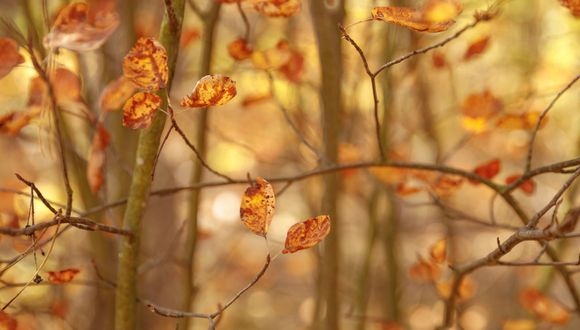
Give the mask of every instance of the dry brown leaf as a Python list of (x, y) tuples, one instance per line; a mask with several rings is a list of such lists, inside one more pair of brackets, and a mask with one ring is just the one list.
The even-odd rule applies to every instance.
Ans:
[(206, 75), (197, 82), (191, 94), (183, 99), (180, 104), (183, 107), (193, 108), (198, 107), (204, 107), (222, 105), (230, 101), (237, 93), (235, 82), (231, 78), (218, 74), (213, 75)]
[(165, 48), (153, 38), (140, 38), (125, 57), (123, 63), (123, 68), (124, 76), (138, 87), (150, 91), (156, 91), (166, 87), (168, 79), (168, 73), (167, 54)]
[(10, 73), (12, 69), (20, 64), (24, 63), (24, 58), (19, 54), (18, 49), (18, 44), (14, 40), (7, 38), (0, 38), (0, 79), (1, 79)]
[(133, 129), (141, 129), (149, 127), (153, 119), (153, 117), (161, 104), (161, 98), (155, 94), (144, 92), (139, 92), (134, 95), (127, 101), (123, 107), (123, 126)]
[(240, 217), (243, 224), (254, 233), (261, 236), (266, 236), (276, 208), (276, 203), (273, 189), (269, 182), (260, 177), (257, 177), (256, 181), (251, 187), (247, 188), (242, 198), (240, 209)]
[(44, 46), (49, 49), (61, 47), (77, 51), (89, 51), (99, 48), (115, 30), (119, 24), (119, 15), (114, 11), (99, 11), (93, 14), (89, 18), (89, 6), (85, 3), (79, 2), (75, 2), (64, 7), (59, 13), (49, 33), (44, 39)]
[(105, 177), (103, 172), (106, 158), (106, 148), (108, 147), (110, 138), (108, 133), (102, 125), (98, 124), (91, 146), (89, 150), (89, 155), (87, 161), (87, 178), (92, 192), (97, 193), (101, 188), (104, 182)]
[(412, 9), (414, 8), (402, 7), (389, 6), (385, 7), (376, 7), (372, 9), (371, 14), (373, 19), (383, 21), (401, 26), (419, 32), (441, 32), (447, 30), (454, 22), (453, 20), (442, 22), (430, 22), (423, 19), (423, 14), (422, 10)]
[(284, 250), (282, 252), (283, 254), (292, 253), (315, 246), (317, 244), (325, 238), (329, 233), (331, 228), (330, 217), (327, 215), (319, 215), (319, 216), (305, 220), (290, 227), (287, 233)]

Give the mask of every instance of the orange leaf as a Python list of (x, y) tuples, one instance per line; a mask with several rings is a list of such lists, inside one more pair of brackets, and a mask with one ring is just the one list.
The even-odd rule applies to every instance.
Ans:
[(264, 16), (271, 17), (289, 17), (297, 13), (301, 10), (301, 0), (254, 0), (254, 9), (259, 13)]
[(424, 191), (424, 188), (422, 187), (412, 185), (402, 182), (397, 185), (395, 191), (398, 195), (403, 196), (407, 196), (415, 194)]
[(180, 46), (180, 48), (187, 48), (190, 44), (200, 38), (200, 31), (196, 28), (190, 28), (185, 30), (181, 33)]
[(253, 52), (251, 57), (252, 63), (256, 68), (265, 70), (270, 69), (280, 69), (290, 61), (292, 57), (292, 52), (290, 49), (286, 40), (280, 40), (274, 48), (270, 48), (265, 50)]
[(160, 97), (155, 94), (140, 92), (134, 95), (127, 101), (123, 107), (123, 126), (133, 129), (140, 129), (149, 127), (152, 121), (154, 115), (162, 103)]
[(407, 28), (419, 32), (441, 32), (447, 30), (454, 22), (453, 20), (442, 22), (430, 22), (423, 19), (423, 11), (406, 7), (400, 7), (388, 6), (386, 7), (376, 7), (372, 9), (371, 14), (373, 19), (380, 20)]
[(204, 107), (222, 105), (231, 100), (237, 93), (235, 83), (231, 78), (218, 74), (213, 75), (206, 75), (197, 82), (191, 94), (183, 99), (180, 104), (183, 107), (187, 107), (191, 108), (198, 107)]
[(228, 44), (228, 47), (227, 47), (229, 55), (236, 60), (240, 61), (251, 57), (252, 53), (252, 49), (249, 45), (246, 40), (242, 38), (238, 38)]
[(3, 311), (0, 311), (0, 328), (4, 330), (17, 330), (18, 328), (18, 321)]
[[(457, 293), (459, 299), (463, 300), (470, 299), (475, 293), (475, 284), (471, 278), (466, 276), (462, 280), (459, 286)], [(442, 298), (448, 299), (452, 291), (453, 280), (437, 282), (436, 287), (437, 291)]]
[(490, 38), (490, 36), (485, 36), (471, 43), (465, 53), (463, 59), (465, 61), (467, 61), (483, 53), (487, 48), (489, 44)]
[(246, 227), (256, 234), (265, 237), (275, 211), (276, 205), (274, 193), (272, 186), (264, 179), (260, 177), (257, 177), (255, 184), (246, 189), (241, 202), (240, 211), (240, 216), (241, 220)]
[(106, 112), (119, 110), (130, 96), (131, 97), (136, 90), (135, 86), (128, 80), (123, 76), (122, 76), (107, 85), (102, 92), (100, 96), (99, 102), (101, 111)]
[(87, 178), (92, 192), (97, 193), (100, 189), (104, 181), (104, 173), (103, 173), (106, 157), (106, 149), (109, 144), (110, 136), (101, 124), (98, 124), (89, 152), (89, 156), (87, 160)]
[(279, 72), (283, 74), (286, 79), (292, 82), (296, 83), (300, 82), (304, 67), (304, 56), (299, 52), (295, 50), (290, 50), (290, 57), (288, 61), (283, 65), (279, 68)]
[(502, 330), (536, 330), (537, 328), (536, 322), (532, 320), (526, 319), (517, 319), (515, 320), (506, 320), (503, 324)]
[(461, 106), (461, 110), (462, 114), (468, 117), (475, 118), (480, 118), (487, 119), (493, 116), (502, 110), (503, 106), (502, 102), (494, 96), (493, 96), (489, 90), (485, 90), (483, 93), (477, 94), (470, 94), (464, 101)]
[(430, 255), (433, 260), (438, 264), (443, 263), (446, 259), (447, 244), (445, 239), (441, 239), (431, 246), (430, 251)]
[(521, 291), (519, 298), (521, 305), (528, 311), (534, 314), (541, 319), (548, 322), (559, 325), (564, 325), (568, 323), (570, 316), (567, 310), (558, 302), (546, 296), (538, 290), (534, 288), (528, 288)]
[(13, 40), (8, 38), (0, 38), (0, 79), (4, 77), (10, 73), (13, 68), (20, 64), (24, 63), (24, 58), (20, 55), (18, 51), (18, 47), (17, 43)]
[(78, 269), (72, 268), (62, 270), (58, 271), (48, 271), (48, 278), (49, 282), (57, 284), (60, 284), (67, 283), (73, 280), (76, 275), (80, 272)]
[(438, 51), (434, 51), (432, 54), (432, 63), (435, 68), (440, 69), (444, 68), (447, 66), (447, 62), (445, 56), (445, 55)]
[(412, 265), (409, 271), (410, 277), (417, 281), (428, 282), (435, 281), (439, 276), (440, 272), (438, 267), (432, 261), (423, 259), (422, 257), (419, 257), (417, 261)]
[(0, 132), (12, 136), (16, 136), (21, 130), (23, 128), (29, 124), (31, 120), (38, 116), (40, 112), (40, 108), (33, 107), (26, 111), (16, 112), (10, 112), (0, 116)]
[[(521, 183), (518, 187), (520, 189), (525, 193), (529, 195), (532, 195), (535, 191), (535, 183), (532, 179), (528, 179)], [(522, 176), (518, 174), (515, 174), (510, 176), (505, 179), (505, 183), (509, 185), (517, 180)]]
[[(480, 165), (476, 167), (473, 171), (476, 174), (486, 179), (492, 180), (500, 171), (501, 169), (501, 163), (499, 159), (494, 159), (490, 161)], [(479, 181), (470, 179), (469, 181), (473, 184), (479, 184)]]
[(65, 104), (68, 102), (82, 102), (82, 96), (81, 92), (82, 88), (81, 80), (77, 74), (65, 68), (57, 68), (54, 73), (51, 77), (52, 86), (57, 100), (60, 105)]
[(125, 57), (123, 63), (123, 68), (124, 76), (138, 87), (146, 90), (155, 91), (166, 87), (168, 79), (168, 75), (167, 54), (165, 48), (158, 42), (152, 38), (140, 38)]
[[(497, 119), (496, 126), (504, 129), (513, 130), (523, 129), (528, 130), (534, 129), (536, 125), (540, 115), (540, 113), (536, 111), (531, 111), (521, 114), (507, 114)], [(543, 128), (547, 122), (547, 117), (544, 117), (541, 123), (539, 129)]]
[(431, 188), (438, 196), (449, 196), (459, 189), (464, 180), (461, 178), (454, 178), (450, 176), (444, 175), (439, 177), (429, 184)]
[(283, 254), (292, 253), (314, 246), (324, 239), (329, 233), (331, 228), (330, 217), (327, 215), (319, 215), (319, 216), (305, 220), (290, 227), (287, 233), (284, 250), (282, 252)]
[(115, 30), (119, 24), (119, 17), (117, 13), (113, 11), (100, 11), (91, 16), (91, 21), (88, 15), (89, 9), (86, 3), (76, 2), (65, 6), (59, 13), (52, 27), (50, 32), (44, 39), (44, 47), (51, 49), (60, 47), (78, 51), (89, 51), (99, 48)]
[(560, 0), (560, 3), (565, 7), (569, 9), (572, 15), (576, 17), (580, 17), (580, 0)]

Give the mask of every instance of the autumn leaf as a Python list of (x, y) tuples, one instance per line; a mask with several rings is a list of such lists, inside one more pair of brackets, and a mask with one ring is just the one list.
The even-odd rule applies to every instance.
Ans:
[(204, 107), (222, 105), (231, 100), (237, 93), (235, 82), (231, 78), (218, 74), (213, 75), (206, 75), (197, 82), (191, 94), (183, 99), (180, 104), (183, 107), (193, 108), (198, 107)]
[(21, 130), (25, 127), (35, 118), (40, 114), (41, 109), (37, 107), (33, 107), (23, 111), (18, 111), (10, 112), (0, 116), (0, 133), (5, 134), (11, 136), (15, 136), (19, 134)]
[(0, 329), (7, 330), (17, 330), (18, 328), (18, 321), (14, 318), (12, 317), (8, 314), (3, 311), (0, 311)]
[(264, 101), (269, 100), (273, 97), (272, 96), (271, 92), (266, 92), (257, 94), (259, 93), (249, 95), (245, 97), (242, 101), (242, 107), (246, 108), (257, 104)]
[(286, 65), (291, 59), (293, 55), (288, 44), (287, 40), (280, 40), (275, 47), (259, 51), (253, 52), (251, 58), (252, 64), (258, 69), (268, 70), (271, 69), (279, 69)]
[(502, 102), (493, 95), (489, 90), (485, 90), (484, 92), (471, 94), (464, 100), (461, 106), (460, 110), (463, 115), (468, 117), (475, 118), (480, 118), (487, 119), (495, 115), (502, 110), (503, 106)]
[[(517, 188), (518, 188), (528, 195), (532, 195), (535, 191), (535, 183), (532, 179), (528, 179), (521, 183)], [(516, 174), (508, 176), (505, 180), (505, 183), (509, 185), (517, 180), (522, 176), (518, 174)]]
[(329, 233), (331, 228), (330, 217), (327, 215), (319, 215), (319, 216), (305, 220), (290, 227), (287, 233), (284, 250), (282, 252), (283, 254), (294, 253), (300, 250), (306, 249), (316, 245), (326, 237)]
[(72, 103), (83, 103), (82, 92), (82, 84), (78, 75), (70, 70), (63, 68), (57, 68), (51, 77), (51, 84), (58, 103), (60, 105), (66, 105)]
[(569, 9), (572, 15), (576, 17), (580, 17), (580, 0), (560, 0), (560, 3), (565, 7)]
[(423, 19), (423, 11), (406, 7), (400, 7), (388, 6), (386, 7), (376, 7), (372, 9), (371, 13), (373, 20), (380, 20), (385, 22), (395, 24), (419, 32), (441, 32), (447, 30), (454, 22), (453, 20), (442, 22), (430, 22)]
[(18, 47), (17, 43), (13, 40), (8, 38), (0, 38), (0, 79), (1, 79), (10, 73), (12, 69), (20, 64), (24, 63), (24, 58), (20, 55), (18, 51)]
[(251, 187), (247, 188), (242, 198), (240, 209), (240, 217), (243, 224), (254, 233), (261, 236), (266, 236), (275, 211), (276, 203), (273, 189), (269, 182), (260, 177), (257, 177), (256, 181)]
[(460, 2), (456, 0), (427, 0), (422, 8), (423, 18), (426, 22), (435, 23), (443, 23), (451, 21), (455, 19), (462, 11), (462, 6)]
[(253, 51), (252, 49), (246, 40), (242, 38), (239, 38), (229, 43), (227, 47), (229, 55), (236, 60), (240, 61), (251, 57)]
[(435, 68), (440, 69), (447, 67), (447, 62), (444, 54), (438, 51), (434, 51), (432, 54), (432, 63)]
[(140, 38), (125, 57), (123, 63), (123, 72), (124, 76), (138, 87), (150, 91), (156, 91), (166, 87), (168, 79), (168, 73), (167, 54), (165, 48), (153, 38)]
[(181, 34), (180, 43), (180, 48), (187, 48), (190, 44), (199, 39), (200, 35), (200, 31), (196, 28), (187, 28), (189, 29), (184, 29)]
[(59, 13), (54, 22), (50, 31), (44, 39), (44, 46), (49, 49), (54, 49), (59, 47), (79, 51), (87, 51), (94, 50), (100, 47), (115, 30), (119, 24), (119, 17), (117, 13), (113, 11), (98, 11), (89, 17), (89, 6), (85, 3), (79, 2), (75, 2), (64, 7)]
[(297, 13), (301, 10), (301, 0), (254, 0), (253, 2), (255, 10), (262, 15), (268, 17), (289, 17)]
[[(501, 163), (499, 159), (494, 159), (478, 166), (473, 170), (474, 173), (486, 179), (491, 180), (500, 172), (501, 168)], [(471, 179), (468, 180), (473, 184), (479, 184), (479, 181)]]
[(502, 330), (536, 330), (537, 328), (536, 322), (534, 320), (526, 319), (516, 319), (514, 320), (507, 320), (503, 322)]
[(299, 51), (290, 49), (290, 57), (288, 61), (277, 70), (288, 80), (295, 83), (299, 83), (303, 73), (304, 67), (304, 57)]
[(541, 292), (534, 288), (528, 288), (521, 291), (519, 297), (520, 304), (528, 311), (536, 315), (536, 316), (544, 321), (559, 325), (564, 325), (568, 323), (570, 316), (567, 310), (558, 302), (546, 296)]
[(470, 60), (479, 55), (483, 53), (487, 48), (489, 44), (490, 38), (490, 36), (485, 36), (471, 43), (467, 49), (464, 55), (463, 60), (466, 61)]
[(446, 175), (442, 175), (437, 178), (429, 183), (431, 190), (438, 195), (444, 197), (452, 195), (456, 191), (460, 188), (463, 182), (463, 178), (456, 178)]
[(91, 146), (89, 150), (89, 155), (87, 161), (87, 178), (92, 192), (97, 193), (101, 188), (105, 179), (104, 174), (104, 168), (106, 157), (106, 148), (108, 147), (110, 138), (108, 133), (102, 125), (98, 124)]
[(62, 270), (58, 271), (48, 271), (48, 281), (55, 284), (61, 284), (71, 282), (74, 278), (80, 271), (78, 269), (72, 268)]
[[(462, 278), (462, 279), (457, 292), (458, 299), (465, 300), (472, 298), (476, 290), (475, 283), (470, 277), (466, 276)], [(451, 294), (452, 290), (453, 283), (453, 279), (449, 279), (451, 280), (437, 282), (436, 287), (438, 293), (442, 298), (448, 299)]]
[(438, 278), (440, 273), (439, 269), (435, 263), (430, 260), (426, 260), (421, 257), (419, 257), (417, 261), (410, 267), (409, 272), (411, 278), (417, 281), (426, 282), (433, 282)]
[(430, 251), (430, 255), (432, 259), (432, 260), (439, 264), (444, 262), (446, 260), (447, 246), (446, 241), (445, 239), (441, 239), (431, 246)]
[[(520, 114), (508, 114), (504, 115), (496, 120), (496, 126), (503, 129), (512, 130), (520, 130), (518, 129), (529, 130), (534, 129), (540, 116), (540, 112), (536, 111), (530, 111)], [(547, 122), (547, 117), (544, 117), (541, 123), (539, 129), (543, 128)]]
[(136, 89), (135, 85), (128, 80), (123, 76), (122, 76), (107, 85), (102, 92), (99, 99), (100, 109), (104, 112), (115, 111), (121, 108), (126, 101), (135, 93)]
[(140, 129), (149, 127), (152, 121), (154, 115), (162, 103), (160, 97), (155, 94), (144, 92), (139, 92), (134, 95), (127, 101), (123, 107), (123, 126), (133, 129)]
[(408, 184), (409, 183), (402, 182), (397, 185), (395, 189), (396, 194), (400, 195), (401, 196), (409, 196), (423, 191), (426, 190), (422, 187), (417, 186)]

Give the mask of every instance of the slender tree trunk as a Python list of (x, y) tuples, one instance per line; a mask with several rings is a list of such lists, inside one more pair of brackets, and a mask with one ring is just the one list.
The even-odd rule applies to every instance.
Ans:
[[(195, 257), (198, 238), (198, 216), (201, 197), (201, 190), (193, 190), (190, 195), (189, 214), (184, 250), (184, 264), (187, 269), (184, 286), (185, 297), (181, 307), (186, 310), (193, 310), (196, 290), (195, 285), (196, 266), (195, 261)], [(204, 76), (211, 73), (211, 63), (214, 46), (214, 38), (220, 11), (221, 4), (217, 2), (211, 2), (211, 5), (204, 18), (204, 22), (202, 46), (202, 51), (199, 75)], [(200, 111), (196, 129), (197, 136), (195, 142), (198, 151), (202, 158), (206, 158), (207, 142), (207, 129), (209, 117), (209, 112), (207, 108)], [(203, 168), (194, 156), (194, 162), (197, 162), (193, 169), (191, 180), (192, 185), (200, 183), (202, 178)], [(193, 323), (194, 318), (184, 318), (182, 324), (182, 329), (189, 329)]]
[[(139, 137), (135, 166), (125, 214), (123, 227), (133, 233), (133, 238), (124, 238), (121, 248), (118, 270), (116, 298), (116, 313), (115, 326), (117, 330), (131, 330), (136, 328), (137, 282), (138, 284), (137, 271), (140, 243), (140, 227), (147, 203), (151, 186), (155, 159), (166, 119), (166, 115), (162, 112), (157, 112), (150, 127), (142, 131)], [(161, 108), (166, 108), (167, 97), (169, 92), (178, 51), (184, 8), (184, 0), (168, 0), (171, 6), (177, 22), (172, 21), (166, 12), (162, 22), (159, 40), (167, 51), (168, 56), (169, 76), (168, 87), (158, 93), (162, 100)]]
[[(325, 1), (317, 0), (311, 0), (311, 12), (318, 43), (321, 72), (321, 93), (323, 132), (325, 155), (328, 162), (336, 163), (338, 154), (339, 135), (341, 128), (340, 122), (342, 99), (341, 87), (342, 71), (341, 37), (338, 27), (344, 15), (343, 1), (335, 2), (336, 8), (327, 8)], [(321, 328), (329, 330), (338, 330), (340, 317), (339, 286), (340, 234), (341, 227), (337, 212), (337, 200), (339, 195), (340, 183), (338, 173), (326, 175), (324, 179), (325, 189), (322, 210), (331, 217), (333, 227), (324, 245), (321, 275), (319, 285), (323, 285), (322, 291), (324, 298), (326, 310), (326, 319)]]

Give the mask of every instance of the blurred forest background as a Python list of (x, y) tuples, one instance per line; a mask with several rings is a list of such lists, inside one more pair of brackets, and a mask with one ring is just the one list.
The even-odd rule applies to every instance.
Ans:
[[(527, 172), (526, 158), (538, 116), (580, 72), (580, 4), (576, 1), (538, 0), (466, 0), (449, 28), (437, 33), (420, 32), (379, 20), (368, 20), (374, 7), (387, 6), (422, 7), (425, 1), (393, 1), (369, 0), (235, 1), (187, 0), (170, 98), (176, 121), (210, 168), (236, 180), (232, 183), (206, 169), (174, 129), (160, 150), (150, 191), (184, 188), (150, 196), (142, 222), (137, 276), (138, 298), (175, 310), (210, 313), (250, 282), (262, 268), (269, 248), (273, 255), (282, 249), (289, 226), (319, 214), (331, 215), (331, 235), (317, 247), (276, 258), (263, 276), (219, 318), (218, 329), (434, 329), (443, 323), (454, 277), (452, 267), (485, 257), (523, 225), (511, 206), (486, 184), (473, 184), (463, 175), (451, 176), (405, 168), (357, 166), (300, 176), (342, 164), (395, 161), (443, 166), (477, 174), (504, 187), (506, 178)], [(123, 59), (140, 36), (158, 38), (166, 6), (163, 0), (87, 0), (92, 10), (117, 11), (119, 25), (100, 47), (86, 51), (41, 46), (59, 11), (70, 2), (62, 0), (4, 0), (0, 2), (1, 37), (16, 40), (22, 60), (0, 80), (0, 227), (22, 230), (30, 214), (30, 190), (14, 173), (34, 183), (47, 199), (65, 206), (67, 199), (54, 123), (35, 99), (34, 78), (38, 76), (29, 53), (13, 33), (16, 28), (28, 39), (43, 63), (68, 71), (53, 82), (63, 126), (64, 152), (74, 193), (73, 212), (114, 228), (121, 228), (134, 170), (139, 131), (122, 126), (123, 110), (103, 108), (103, 90), (123, 74)], [(35, 235), (7, 235), (8, 229), (0, 234), (0, 302), (5, 306), (37, 272), (44, 281), (30, 284), (0, 315), (0, 329), (114, 329), (115, 286), (123, 235), (69, 227), (50, 245), (55, 225), (37, 239), (45, 244), (30, 254)], [(501, 260), (515, 263), (478, 269), (461, 284), (453, 329), (580, 329), (579, 311), (570, 287), (580, 285), (577, 237), (571, 239), (522, 243)], [(580, 151), (580, 84), (575, 84), (559, 97), (537, 132), (531, 169), (570, 160), (569, 174), (578, 172)], [(269, 230), (268, 245), (240, 224), (240, 200), (250, 181), (260, 176), (273, 183), (278, 206)], [(222, 74), (236, 81), (237, 95), (226, 105), (190, 110), (177, 106), (200, 78), (208, 74)], [(572, 175), (545, 172), (509, 194), (530, 218), (546, 205)], [(207, 329), (209, 320), (201, 318), (169, 318), (153, 313), (141, 301), (135, 305), (138, 329)], [(480, 20), (444, 45), (401, 61), (375, 75), (378, 118), (375, 114), (373, 88), (359, 53), (340, 32), (339, 23), (362, 50), (371, 72), (394, 59), (449, 38), (474, 21), (474, 13), (491, 9), (489, 20)], [(87, 174), (97, 121), (109, 132), (103, 184), (96, 189)], [(557, 213), (560, 220), (580, 203), (578, 181), (558, 199)], [(268, 1), (273, 7), (298, 3), (287, 17), (270, 17), (255, 8)], [(35, 203), (35, 222), (51, 221), (54, 215), (38, 199)], [(49, 280), (48, 271), (79, 270), (70, 281)], [(553, 268), (544, 252), (548, 245), (567, 264)], [(541, 229), (551, 222), (551, 212), (542, 218)], [(231, 45), (238, 38), (246, 39), (244, 44)], [(163, 138), (172, 124), (166, 121)], [(379, 144), (375, 124), (380, 123)]]

